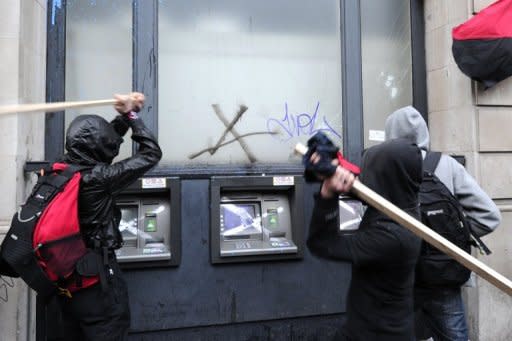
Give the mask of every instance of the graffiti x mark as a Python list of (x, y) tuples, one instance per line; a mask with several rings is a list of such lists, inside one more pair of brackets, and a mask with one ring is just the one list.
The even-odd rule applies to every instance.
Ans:
[[(220, 108), (219, 104), (213, 104), (212, 107), (215, 113), (219, 119), (224, 125), (225, 129), (221, 136), (218, 140), (216, 144), (212, 147), (204, 149), (196, 153), (189, 155), (189, 159), (193, 159), (201, 155), (206, 152), (209, 152), (211, 156), (216, 153), (218, 149), (224, 146), (234, 142), (238, 142), (243, 150), (247, 156), (250, 162), (253, 163), (257, 161), (257, 159), (251, 151), (249, 147), (243, 138), (248, 136), (266, 134), (274, 134), (274, 132), (256, 132), (244, 134), (242, 135), (238, 133), (234, 126), (235, 126), (242, 116), (248, 109), (248, 107), (244, 105), (240, 105), (240, 108), (231, 122), (225, 117)], [(230, 133), (233, 135), (234, 139), (225, 142), (226, 137)]]

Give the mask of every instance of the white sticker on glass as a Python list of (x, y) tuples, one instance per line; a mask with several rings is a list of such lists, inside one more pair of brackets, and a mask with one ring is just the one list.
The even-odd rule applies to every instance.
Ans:
[(142, 188), (166, 188), (166, 178), (143, 178), (142, 181)]
[(369, 130), (369, 139), (370, 141), (374, 141), (383, 142), (385, 139), (385, 131), (381, 130)]
[(294, 177), (292, 176), (275, 176), (277, 177), (273, 177), (273, 185), (276, 186), (287, 186), (294, 185)]

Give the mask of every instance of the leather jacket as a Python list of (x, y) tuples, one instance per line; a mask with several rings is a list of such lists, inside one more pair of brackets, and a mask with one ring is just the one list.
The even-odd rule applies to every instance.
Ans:
[[(122, 247), (122, 237), (118, 228), (121, 217), (121, 213), (115, 204), (115, 200), (119, 193), (158, 163), (162, 155), (161, 150), (155, 137), (139, 118), (129, 118), (125, 115), (119, 115), (110, 123), (98, 115), (81, 115), (71, 122), (66, 134), (66, 153), (63, 158), (63, 162), (91, 167), (83, 171), (80, 185), (79, 202), (79, 217), (82, 233), (87, 246), (91, 248), (106, 247), (111, 250)], [(117, 162), (112, 163), (113, 159), (118, 155), (120, 146), (123, 141), (122, 137), (130, 127), (132, 131), (132, 140), (139, 144), (137, 153), (130, 157)]]

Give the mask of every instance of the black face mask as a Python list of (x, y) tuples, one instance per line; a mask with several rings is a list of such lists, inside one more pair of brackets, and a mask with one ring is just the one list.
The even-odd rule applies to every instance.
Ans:
[(66, 135), (66, 157), (67, 161), (79, 164), (83, 164), (92, 165), (100, 163), (106, 163), (110, 164), (118, 154), (120, 146), (123, 140), (110, 124), (110, 123), (100, 116), (94, 115), (82, 115), (74, 119), (68, 128)]

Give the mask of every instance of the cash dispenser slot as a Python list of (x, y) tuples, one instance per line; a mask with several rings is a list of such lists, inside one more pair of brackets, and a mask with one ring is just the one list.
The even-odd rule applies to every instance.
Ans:
[(133, 186), (122, 193), (115, 202), (121, 213), (119, 229), (123, 238), (123, 246), (116, 251), (118, 262), (125, 267), (139, 267), (169, 265), (178, 265), (180, 258), (180, 225), (179, 184), (177, 179), (163, 178), (167, 181), (152, 179), (150, 188), (144, 187), (144, 179), (142, 179)]
[(241, 262), (263, 260), (292, 259), (302, 257), (303, 227), (302, 209), (296, 196), (301, 195), (303, 183), (300, 178), (289, 176), (287, 181), (278, 181), (279, 185), (276, 185), (276, 178), (271, 177), (213, 177), (211, 189), (212, 212), (211, 231), (211, 258), (213, 263)]

